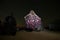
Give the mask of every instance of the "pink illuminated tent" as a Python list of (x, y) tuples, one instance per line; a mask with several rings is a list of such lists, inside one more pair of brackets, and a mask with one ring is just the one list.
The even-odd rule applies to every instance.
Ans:
[(41, 18), (38, 16), (36, 14), (32, 9), (29, 14), (24, 17), (25, 21), (27, 25), (26, 29), (27, 28), (32, 28), (34, 31), (35, 29), (40, 30), (41, 28)]

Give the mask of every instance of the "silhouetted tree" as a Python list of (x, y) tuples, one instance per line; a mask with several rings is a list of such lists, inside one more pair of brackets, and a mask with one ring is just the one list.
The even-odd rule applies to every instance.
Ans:
[(0, 34), (1, 32), (1, 20), (0, 22)]
[(1, 20), (0, 21), (0, 35), (2, 33), (2, 29)]
[(3, 31), (7, 34), (11, 34), (10, 33), (13, 35), (17, 34), (16, 33), (16, 21), (14, 17), (13, 18), (13, 13), (11, 13), (12, 15), (6, 17), (4, 23), (4, 27), (5, 31)]

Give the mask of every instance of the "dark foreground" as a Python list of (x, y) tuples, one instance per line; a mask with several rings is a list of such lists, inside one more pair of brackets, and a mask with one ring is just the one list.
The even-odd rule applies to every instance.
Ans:
[(47, 32), (41, 31), (43, 32), (17, 32), (16, 36), (0, 36), (0, 40), (60, 40), (60, 33), (55, 33)]

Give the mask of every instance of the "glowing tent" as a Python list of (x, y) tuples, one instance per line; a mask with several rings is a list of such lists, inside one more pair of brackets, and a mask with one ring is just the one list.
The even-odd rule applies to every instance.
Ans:
[(26, 28), (32, 28), (33, 30), (37, 29), (35, 30), (40, 30), (41, 28), (41, 18), (35, 14), (35, 13), (32, 9), (29, 14), (24, 17), (27, 25)]

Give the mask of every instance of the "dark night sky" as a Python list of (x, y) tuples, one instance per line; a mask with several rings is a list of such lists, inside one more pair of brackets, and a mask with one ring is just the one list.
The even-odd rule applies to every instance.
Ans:
[(38, 15), (44, 20), (47, 22), (53, 21), (54, 20), (59, 17), (59, 13), (57, 12), (56, 11), (56, 7), (57, 3), (56, 5), (56, 0), (52, 1), (54, 0), (48, 0), (50, 1), (46, 0), (29, 0), (31, 1), (27, 0), (23, 1), (25, 0), (0, 0), (0, 19), (4, 19), (6, 16), (10, 15), (11, 11), (13, 11), (14, 15), (16, 18), (18, 24), (23, 24), (24, 22), (24, 16), (29, 13), (29, 12), (32, 8), (36, 13)]

